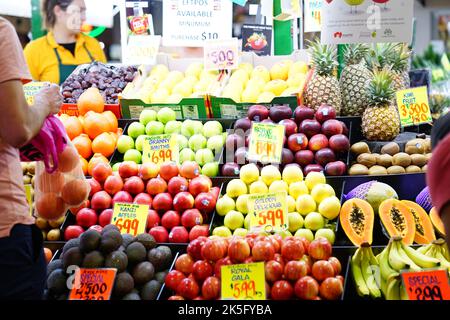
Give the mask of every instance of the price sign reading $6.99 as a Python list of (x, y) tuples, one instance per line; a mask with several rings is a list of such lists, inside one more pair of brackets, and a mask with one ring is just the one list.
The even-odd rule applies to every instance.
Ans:
[(410, 300), (450, 300), (450, 288), (447, 270), (427, 270), (429, 271), (411, 272), (403, 272), (402, 276), (404, 287)]
[(206, 42), (204, 49), (204, 68), (207, 70), (232, 70), (237, 68), (238, 62), (238, 38), (234, 38), (230, 40), (215, 40)]
[(117, 270), (112, 268), (104, 268), (100, 269), (77, 269), (75, 272), (75, 280), (69, 296), (69, 300), (109, 300), (111, 295)]
[(256, 263), (221, 266), (221, 293), (222, 299), (243, 300), (266, 300), (265, 283), (265, 279), (264, 262), (260, 262)]
[(250, 230), (271, 232), (275, 230), (286, 229), (288, 228), (288, 219), (287, 217), (288, 211), (286, 198), (287, 196), (286, 192), (278, 192), (280, 193), (262, 194), (253, 194), (248, 197), (248, 212), (251, 216), (250, 223)]
[(145, 139), (143, 143), (143, 152), (142, 163), (152, 162), (159, 165), (165, 162), (170, 161), (178, 163), (179, 159), (179, 150), (176, 139), (176, 134), (167, 134), (161, 135), (150, 136)]
[(111, 223), (117, 226), (122, 234), (130, 234), (134, 236), (145, 232), (149, 207), (148, 205), (143, 205), (124, 203), (115, 203)]

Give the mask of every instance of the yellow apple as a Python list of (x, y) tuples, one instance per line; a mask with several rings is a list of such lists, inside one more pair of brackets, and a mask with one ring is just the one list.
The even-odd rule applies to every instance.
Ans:
[(170, 94), (168, 90), (164, 88), (160, 88), (154, 92), (151, 99), (151, 103), (166, 103), (167, 100)]
[(246, 70), (248, 74), (251, 74), (253, 70), (253, 68), (252, 64), (248, 63), (241, 63), (240, 65), (239, 63), (238, 69), (241, 69)]
[(151, 99), (153, 94), (155, 91), (155, 89), (153, 88), (142, 88), (138, 93), (138, 99), (140, 99), (144, 102), (148, 104), (151, 103)]
[(195, 78), (199, 79), (201, 74), (203, 70), (203, 64), (199, 62), (196, 62), (189, 65), (185, 72), (186, 77), (191, 76), (195, 77)]
[(152, 70), (150, 74), (152, 76), (157, 76), (162, 79), (163, 79), (169, 74), (169, 70), (166, 65), (158, 64)]
[(170, 93), (175, 86), (178, 82), (178, 81), (171, 79), (167, 78), (161, 82), (158, 87), (158, 89), (165, 89)]
[(295, 87), (299, 88), (305, 83), (306, 79), (306, 75), (299, 73), (293, 75), (288, 78), (287, 83), (289, 87)]
[(226, 92), (228, 93), (223, 93), (222, 96), (224, 98), (228, 98), (233, 100), (234, 102), (239, 103), (241, 102), (241, 97), (240, 93), (236, 92)]
[(246, 70), (242, 69), (236, 69), (238, 70), (234, 71), (230, 78), (229, 82), (239, 81), (245, 84), (246, 84), (249, 79), (249, 75)]
[(183, 81), (175, 85), (175, 86), (172, 91), (172, 94), (179, 94), (184, 97), (187, 97), (191, 95), (193, 91), (191, 90), (193, 89), (191, 84)]
[(241, 101), (251, 103), (256, 103), (258, 99), (260, 93), (258, 89), (254, 88), (247, 88), (242, 92), (241, 97)]
[(307, 74), (309, 70), (308, 65), (303, 61), (296, 61), (290, 68), (289, 73), (289, 77), (293, 77), (292, 76), (300, 73), (301, 74)]
[(263, 80), (267, 83), (268, 82), (272, 79), (270, 79), (270, 74), (268, 70), (265, 66), (260, 66), (262, 65), (255, 67), (252, 72), (251, 77), (252, 79), (259, 78)]
[(167, 76), (166, 80), (167, 79), (172, 80), (177, 82), (175, 83), (181, 82), (184, 78), (184, 74), (182, 72), (178, 71), (171, 71)]
[(264, 92), (260, 94), (258, 98), (257, 103), (271, 103), (274, 98), (276, 97), (274, 93), (270, 92)]
[(210, 77), (212, 76), (217, 77), (219, 73), (219, 71), (213, 71), (203, 70), (200, 75), (200, 79)]
[(174, 93), (168, 97), (166, 101), (166, 103), (177, 104), (183, 99), (183, 96), (177, 93)]
[(264, 90), (264, 91), (268, 91), (273, 93), (277, 96), (280, 96), (283, 92), (283, 91), (287, 89), (288, 87), (287, 83), (283, 80), (272, 80), (265, 85)]
[(276, 63), (270, 70), (270, 75), (272, 80), (287, 80), (289, 71), (289, 65), (283, 62), (278, 62), (280, 63)]
[(294, 63), (293, 61), (289, 59), (284, 59), (286, 60), (280, 61), (283, 63), (287, 65), (288, 65), (289, 69)]
[(208, 90), (210, 83), (210, 82), (202, 80), (200, 80), (194, 85), (193, 90), (195, 92), (206, 92)]
[(282, 92), (281, 96), (286, 97), (284, 96), (289, 96), (297, 94), (299, 91), (299, 89), (294, 87), (288, 87), (287, 89)]
[(157, 87), (159, 84), (163, 79), (156, 75), (152, 75), (145, 79), (145, 80), (143, 84), (144, 87)]
[(228, 83), (224, 88), (223, 92), (226, 93), (236, 92), (240, 94), (244, 91), (244, 86), (240, 83)]

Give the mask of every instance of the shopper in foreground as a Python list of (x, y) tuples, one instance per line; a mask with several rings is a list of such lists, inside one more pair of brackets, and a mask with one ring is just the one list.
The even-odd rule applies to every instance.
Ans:
[(38, 134), (45, 120), (48, 116), (59, 112), (62, 101), (58, 85), (50, 85), (38, 93), (35, 97), (35, 104), (29, 108), (24, 96), (22, 82), (30, 81), (31, 77), (27, 69), (21, 46), (14, 27), (7, 20), (0, 18), (0, 122), (0, 299), (40, 299), (43, 293), (46, 273), (46, 263), (44, 258), (42, 232), (34, 225), (34, 218), (30, 216), (24, 188), (19, 152), (18, 148), (28, 143), (32, 138)]

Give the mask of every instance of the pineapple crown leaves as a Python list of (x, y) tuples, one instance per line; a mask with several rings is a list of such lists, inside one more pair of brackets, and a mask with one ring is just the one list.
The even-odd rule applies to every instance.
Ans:
[(373, 45), (365, 57), (365, 61), (368, 68), (372, 70), (376, 69), (381, 70), (386, 67), (390, 66), (394, 72), (401, 72), (406, 71), (408, 67), (409, 59), (411, 52), (404, 44), (400, 43), (381, 43)]
[(344, 56), (344, 58), (346, 65), (350, 65), (359, 64), (368, 53), (369, 52), (369, 48), (367, 45), (363, 44), (350, 44), (345, 47)]
[(334, 69), (339, 65), (336, 59), (337, 53), (335, 47), (330, 45), (324, 45), (320, 44), (320, 40), (315, 41), (309, 41), (310, 48), (311, 52), (311, 58), (312, 64), (315, 68), (316, 73), (321, 76), (333, 76)]
[(368, 88), (369, 96), (371, 101), (371, 105), (378, 106), (383, 106), (390, 103), (394, 97), (395, 91), (392, 85), (393, 81), (390, 68), (386, 67), (381, 70), (374, 70), (373, 74), (373, 78), (370, 83)]

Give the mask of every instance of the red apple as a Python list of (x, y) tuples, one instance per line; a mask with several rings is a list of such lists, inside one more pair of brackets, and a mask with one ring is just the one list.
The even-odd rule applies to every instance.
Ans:
[(227, 265), (231, 265), (233, 264), (230, 258), (228, 257), (227, 257), (217, 260), (214, 266), (214, 276), (219, 278), (220, 280), (221, 276), (221, 267)]
[(295, 287), (295, 294), (299, 299), (306, 300), (313, 300), (318, 296), (319, 292), (319, 285), (317, 281), (313, 278), (309, 276), (306, 276), (301, 278), (296, 282)]
[(190, 278), (184, 278), (178, 285), (176, 291), (177, 294), (187, 299), (192, 299), (196, 298), (199, 293), (200, 290), (198, 285), (195, 280), (194, 280)]
[(128, 192), (124, 191), (118, 191), (114, 196), (112, 200), (112, 205), (113, 207), (115, 203), (131, 203), (133, 202), (133, 198), (132, 197)]
[(91, 203), (91, 208), (95, 210), (102, 210), (106, 209), (111, 208), (111, 202), (112, 200), (110, 195), (105, 191), (99, 191), (92, 196)]
[(205, 299), (210, 300), (216, 299), (220, 297), (221, 287), (221, 283), (219, 278), (212, 276), (207, 278), (206, 278), (202, 286), (202, 295)]
[(342, 134), (338, 134), (330, 137), (329, 141), (329, 145), (332, 150), (338, 153), (347, 152), (350, 148), (350, 143), (348, 137)]
[(220, 192), (220, 188), (218, 187), (212, 187), (210, 191), (210, 192), (214, 197), (214, 198), (216, 201), (219, 197)]
[(304, 237), (298, 237), (302, 243), (305, 251), (305, 253), (307, 253), (309, 249), (310, 241), (308, 240)]
[(320, 238), (313, 240), (310, 244), (308, 252), (309, 256), (317, 260), (328, 260), (330, 257), (332, 253), (332, 247), (330, 243), (326, 238), (320, 237)]
[(124, 161), (126, 162), (122, 162), (119, 166), (119, 171), (118, 169), (119, 174), (123, 179), (132, 177), (133, 176), (137, 176), (139, 172), (139, 168), (137, 164), (135, 162), (131, 161)]
[(116, 175), (110, 175), (106, 180), (104, 184), (104, 190), (110, 194), (112, 196), (113, 196), (118, 192), (122, 190), (124, 185), (123, 181), (121, 177)]
[(147, 229), (150, 229), (159, 225), (160, 223), (160, 218), (158, 214), (155, 210), (150, 209), (148, 213), (147, 220)]
[(200, 169), (199, 165), (194, 161), (185, 161), (181, 166), (179, 171), (180, 175), (181, 176), (187, 179), (192, 179), (198, 176), (199, 176), (201, 170)]
[(334, 277), (338, 278), (337, 279), (341, 281), (343, 287), (344, 285), (344, 277), (342, 275), (338, 275)]
[(284, 241), (281, 247), (281, 254), (286, 261), (294, 260), (298, 260), (302, 258), (304, 254), (304, 249), (303, 244), (300, 239), (297, 238), (293, 238), (287, 241)]
[(113, 214), (113, 210), (111, 209), (104, 209), (100, 214), (98, 218), (98, 222), (101, 227), (103, 227), (111, 223), (112, 216)]
[(301, 105), (296, 108), (294, 112), (294, 118), (296, 123), (299, 124), (304, 120), (307, 119), (314, 119), (314, 115), (315, 113), (313, 109)]
[(204, 176), (200, 176), (191, 180), (189, 184), (189, 192), (195, 197), (199, 194), (203, 192), (209, 192), (212, 186), (212, 182), (211, 181), (208, 177)]
[(320, 123), (324, 123), (326, 121), (330, 119), (335, 119), (336, 117), (336, 110), (331, 106), (324, 104), (322, 104), (318, 109), (316, 112), (315, 117)]
[(278, 262), (274, 260), (272, 260), (265, 263), (265, 279), (270, 282), (275, 282), (282, 279), (283, 273), (283, 266)]
[(174, 296), (171, 296), (167, 299), (170, 301), (171, 301), (186, 300), (182, 297), (177, 295), (172, 295)]
[(166, 162), (162, 164), (161, 164), (159, 173), (161, 178), (162, 178), (168, 182), (170, 179), (176, 176), (178, 176), (179, 170), (177, 164), (174, 162)]
[(269, 117), (269, 111), (267, 107), (263, 105), (253, 105), (249, 107), (247, 115), (250, 120), (259, 122)]
[(343, 286), (341, 280), (338, 279), (334, 277), (329, 277), (322, 282), (320, 286), (319, 292), (321, 297), (327, 300), (337, 300), (341, 298), (343, 291)]
[(317, 120), (313, 119), (308, 119), (304, 120), (300, 123), (298, 131), (301, 133), (303, 133), (309, 138), (313, 137), (321, 132), (321, 125)]
[(304, 169), (304, 175), (306, 176), (311, 172), (323, 172), (324, 170), (324, 168), (319, 164), (309, 164), (311, 165), (307, 165)]
[(172, 196), (168, 193), (160, 193), (155, 196), (153, 200), (152, 205), (154, 210), (162, 212), (167, 211), (172, 209), (172, 205), (173, 201)]
[(217, 197), (213, 194), (210, 192), (202, 192), (196, 196), (194, 204), (195, 204), (195, 208), (199, 210), (201, 213), (208, 214), (212, 213), (214, 210), (216, 205), (216, 201)]
[(145, 191), (145, 185), (142, 179), (136, 176), (134, 176), (125, 180), (123, 190), (128, 192), (132, 195), (136, 195)]
[(292, 298), (294, 294), (294, 290), (291, 284), (287, 281), (283, 280), (279, 280), (273, 284), (271, 291), (271, 298), (274, 300), (288, 300)]
[(279, 122), (279, 124), (284, 126), (285, 128), (285, 136), (288, 137), (293, 134), (297, 133), (297, 124), (291, 119), (284, 119)]
[(322, 133), (328, 137), (330, 137), (334, 135), (341, 134), (343, 133), (343, 127), (341, 121), (333, 119), (332, 119), (325, 121), (322, 125)]
[(340, 176), (345, 175), (346, 171), (347, 171), (347, 167), (345, 163), (341, 161), (336, 161), (328, 163), (327, 164), (325, 167), (325, 171), (327, 175), (334, 176)]
[(167, 186), (167, 191), (173, 196), (181, 192), (187, 191), (188, 189), (188, 182), (185, 178), (177, 176), (170, 179)]
[(310, 150), (301, 150), (297, 152), (296, 152), (294, 156), (295, 162), (301, 166), (304, 167), (308, 165), (313, 163), (314, 159), (314, 153)]
[(336, 160), (336, 156), (334, 152), (329, 148), (325, 148), (318, 150), (315, 154), (315, 161), (322, 166), (324, 166), (330, 162), (332, 162)]
[(269, 118), (275, 122), (278, 122), (284, 119), (288, 119), (292, 118), (293, 112), (291, 108), (287, 105), (275, 105), (270, 107), (269, 112)]
[(173, 227), (181, 225), (180, 224), (180, 216), (177, 212), (170, 210), (166, 212), (165, 212), (162, 217), (161, 220), (161, 225), (168, 230), (171, 230)]
[(177, 270), (171, 270), (167, 275), (165, 279), (165, 284), (167, 288), (174, 291), (176, 290), (179, 284), (182, 280), (186, 278), (184, 274), (181, 272)]
[(201, 250), (201, 254), (204, 259), (210, 261), (216, 261), (222, 258), (227, 254), (227, 250), (219, 240), (215, 240), (209, 239), (209, 240), (205, 242)]
[(88, 228), (96, 224), (97, 224), (97, 220), (98, 220), (96, 212), (92, 209), (85, 208), (80, 210), (77, 214), (76, 221), (79, 226), (86, 228)]
[(198, 209), (190, 209), (183, 212), (183, 213), (181, 217), (181, 224), (186, 228), (191, 228), (197, 225), (201, 225), (203, 222), (203, 217)]
[(190, 242), (202, 236), (207, 237), (209, 236), (209, 225), (205, 225), (205, 224), (203, 225), (197, 225), (192, 228), (189, 233), (189, 240)]
[(188, 192), (181, 192), (177, 194), (176, 194), (174, 198), (173, 199), (173, 206), (176, 211), (181, 212), (186, 211), (184, 210), (190, 209), (194, 207), (194, 197)]
[(301, 278), (307, 275), (308, 273), (308, 267), (305, 261), (291, 260), (293, 261), (290, 261), (285, 265), (284, 272), (285, 279), (291, 281), (296, 281)]
[(322, 134), (318, 134), (310, 138), (309, 143), (309, 149), (312, 151), (317, 151), (324, 148), (328, 147), (328, 140), (326, 136)]
[(282, 266), (284, 270), (285, 264), (285, 262), (283, 258), (280, 253), (275, 253), (274, 258), (273, 260), (279, 262)]
[(305, 134), (301, 133), (297, 133), (288, 137), (287, 143), (289, 148), (292, 152), (298, 152), (298, 151), (306, 149), (308, 146), (308, 139)]
[(331, 257), (328, 259), (328, 263), (329, 261), (333, 267), (334, 271), (334, 275), (336, 276), (340, 274), (341, 272), (341, 264), (339, 260), (335, 257)]
[(301, 261), (304, 261), (306, 263), (307, 267), (307, 273), (308, 275), (312, 273), (311, 272), (312, 266), (314, 261), (313, 260), (309, 255), (305, 254), (302, 258)]
[(250, 256), (251, 250), (250, 252), (250, 247), (245, 239), (236, 238), (232, 239), (228, 247), (228, 255), (230, 258), (234, 263), (238, 263), (242, 262), (247, 258)]
[(278, 235), (272, 235), (268, 236), (268, 239), (272, 244), (275, 250), (275, 253), (279, 253), (281, 248), (281, 245), (283, 241), (282, 237)]
[(208, 239), (207, 240), (207, 236), (201, 236), (193, 240), (191, 240), (187, 248), (187, 253), (189, 253), (194, 259), (195, 260), (199, 260), (203, 259), (201, 253), (201, 249)]
[(147, 162), (142, 164), (141, 164), (139, 168), (139, 172), (138, 174), (140, 178), (146, 181), (152, 178), (158, 177), (157, 176), (159, 172), (159, 169), (157, 165), (151, 162)]
[(150, 209), (152, 202), (152, 200), (151, 196), (146, 193), (140, 193), (135, 196), (133, 203), (137, 204), (148, 205)]
[(192, 274), (195, 280), (201, 283), (206, 279), (211, 276), (213, 275), (213, 266), (208, 262), (204, 260), (199, 260), (194, 263), (193, 268)]
[(164, 227), (160, 226), (157, 226), (150, 229), (149, 234), (153, 236), (156, 242), (161, 243), (167, 243), (169, 238), (169, 235), (167, 231)]
[(189, 235), (188, 232), (185, 227), (180, 226), (176, 226), (174, 227), (173, 227), (169, 235), (169, 242), (172, 243), (187, 243), (189, 239)]
[(275, 254), (275, 250), (272, 243), (269, 241), (255, 241), (255, 243), (252, 249), (252, 254), (254, 262), (255, 261), (268, 261), (273, 260)]
[(78, 225), (70, 225), (72, 226), (68, 226), (64, 232), (64, 238), (67, 242), (68, 241), (72, 239), (78, 238), (84, 231), (83, 227), (82, 227)]
[(101, 185), (98, 181), (93, 178), (89, 178), (91, 179), (87, 179), (90, 186), (90, 190), (89, 197), (90, 198), (96, 193), (102, 190), (102, 186)]
[(189, 275), (193, 270), (194, 261), (192, 257), (188, 254), (181, 254), (177, 259), (175, 265), (175, 269), (185, 274), (185, 275)]
[[(234, 157), (234, 162), (239, 165), (243, 165), (249, 162), (247, 160), (248, 151), (248, 148), (244, 147), (241, 147), (236, 150)], [(225, 149), (228, 150), (230, 149)]]
[(239, 176), (240, 170), (240, 168), (238, 164), (234, 162), (228, 162), (224, 164), (221, 171), (223, 176), (228, 176), (235, 177)]
[(234, 129), (236, 130), (240, 129), (245, 132), (250, 129), (251, 129), (252, 121), (248, 118), (237, 119), (234, 125)]
[(76, 215), (81, 209), (90, 207), (90, 202), (89, 200), (85, 200), (81, 205), (77, 207), (73, 207), (69, 209), (72, 214), (76, 216)]
[(349, 130), (345, 122), (341, 121), (341, 124), (343, 128), (343, 130), (342, 134), (344, 134), (346, 136), (350, 135), (349, 134)]
[(284, 148), (282, 149), (281, 164), (284, 165), (290, 164), (294, 162), (294, 155), (292, 151), (286, 148)]
[(312, 275), (316, 280), (320, 282), (324, 280), (329, 277), (334, 277), (334, 269), (331, 263), (325, 260), (319, 260), (314, 263), (312, 267)]
[(152, 179), (148, 181), (146, 188), (147, 193), (152, 196), (154, 196), (161, 193), (166, 192), (167, 188), (167, 184), (165, 180), (159, 177), (155, 178), (152, 178)]
[(107, 178), (111, 175), (112, 175), (112, 170), (111, 166), (107, 163), (99, 162), (94, 167), (92, 171), (92, 177), (96, 179), (98, 182), (103, 183), (104, 183)]

